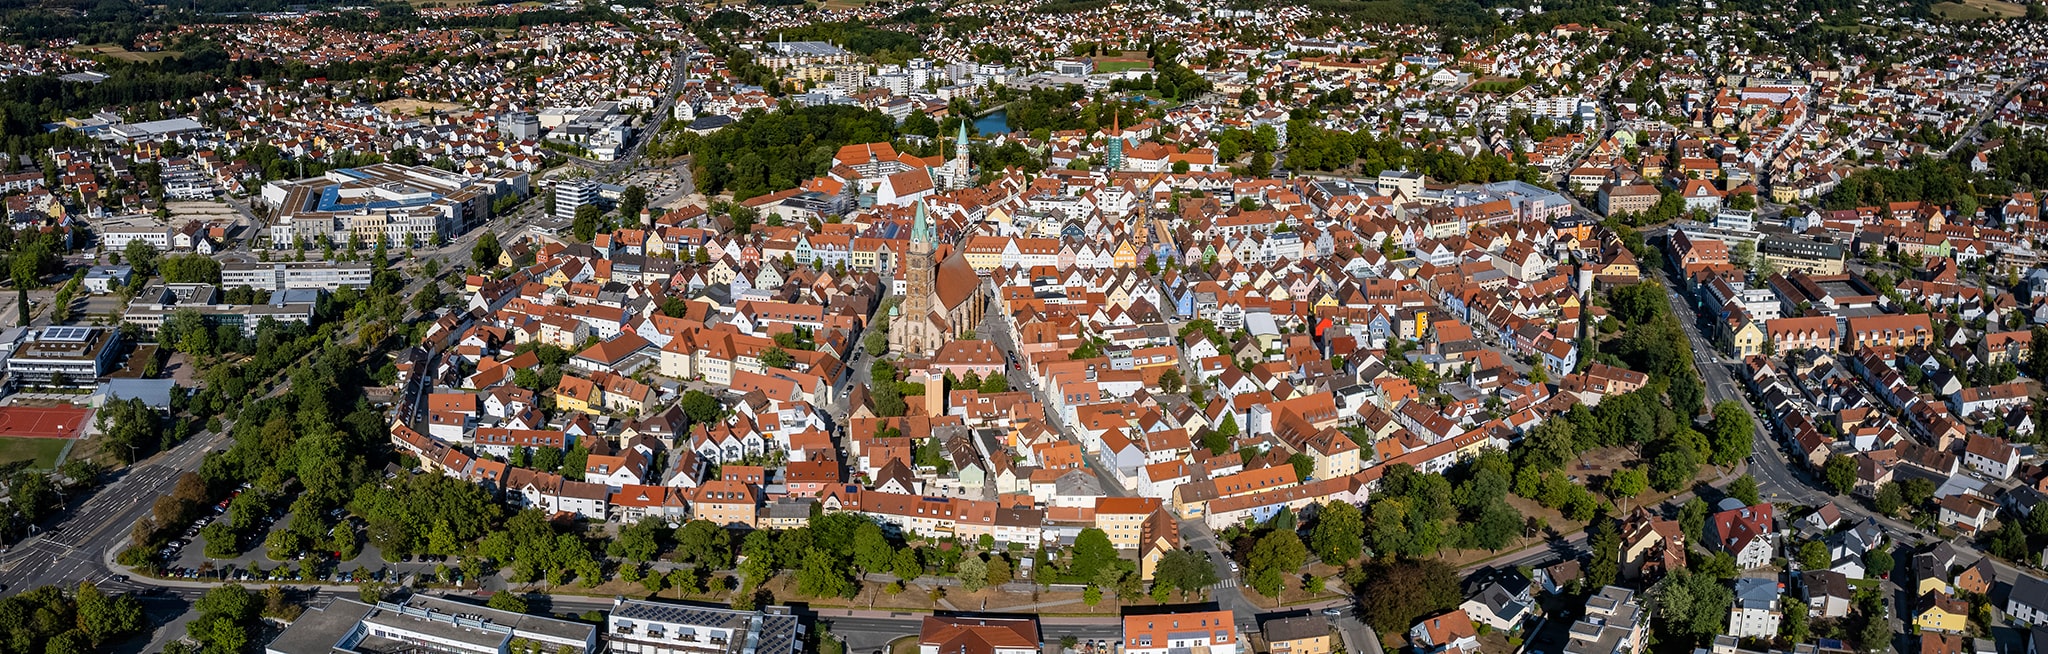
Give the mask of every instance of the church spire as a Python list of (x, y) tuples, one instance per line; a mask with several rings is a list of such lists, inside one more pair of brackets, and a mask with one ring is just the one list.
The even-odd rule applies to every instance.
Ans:
[(932, 246), (932, 239), (931, 230), (927, 216), (926, 205), (924, 201), (920, 199), (916, 205), (911, 237), (913, 245), (922, 245), (928, 247)]

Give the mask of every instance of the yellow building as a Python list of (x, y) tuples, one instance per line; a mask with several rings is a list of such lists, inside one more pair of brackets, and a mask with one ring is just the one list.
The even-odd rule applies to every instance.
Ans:
[(1929, 592), (1921, 597), (1914, 619), (1914, 625), (1918, 630), (1958, 633), (1965, 631), (1967, 627), (1969, 606), (1967, 602), (1940, 592)]
[(1268, 651), (1272, 654), (1327, 654), (1332, 651), (1331, 626), (1326, 619), (1316, 616), (1297, 616), (1288, 618), (1268, 620), (1260, 627), (1269, 644)]
[(1114, 546), (1120, 550), (1136, 550), (1141, 546), (1145, 520), (1160, 507), (1161, 501), (1156, 498), (1105, 497), (1097, 500), (1095, 515), (1095, 526), (1105, 532)]
[(1745, 357), (1755, 355), (1762, 354), (1767, 337), (1759, 322), (1752, 320), (1745, 320), (1731, 335), (1731, 353), (1737, 356)]

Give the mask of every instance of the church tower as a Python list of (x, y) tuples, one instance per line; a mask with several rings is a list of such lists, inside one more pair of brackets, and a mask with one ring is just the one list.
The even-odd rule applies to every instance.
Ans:
[(947, 164), (948, 169), (947, 173), (949, 190), (955, 190), (972, 186), (971, 170), (969, 156), (970, 149), (967, 128), (967, 121), (964, 116), (960, 122), (955, 142), (955, 155)]
[(1120, 127), (1120, 115), (1113, 117), (1113, 127), (1108, 136), (1106, 164), (1107, 170), (1113, 172), (1121, 169), (1123, 161), (1123, 155), (1122, 151), (1123, 139)]
[(933, 278), (935, 271), (932, 230), (926, 212), (926, 206), (921, 200), (917, 205), (905, 265), (905, 292), (899, 307), (900, 311), (890, 325), (891, 346), (901, 355), (921, 357), (930, 355), (939, 343), (939, 335), (933, 334), (929, 317), (933, 311), (932, 301), (935, 292)]

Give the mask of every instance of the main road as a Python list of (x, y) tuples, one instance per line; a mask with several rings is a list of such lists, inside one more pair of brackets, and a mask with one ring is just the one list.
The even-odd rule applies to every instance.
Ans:
[(80, 581), (103, 582), (114, 574), (104, 563), (107, 554), (126, 540), (134, 525), (150, 511), (156, 498), (169, 491), (184, 473), (196, 470), (207, 454), (222, 447), (228, 441), (225, 433), (203, 433), (116, 474), (114, 480), (93, 492), (84, 502), (65, 511), (57, 523), (0, 555), (0, 596), (46, 585), (71, 586)]

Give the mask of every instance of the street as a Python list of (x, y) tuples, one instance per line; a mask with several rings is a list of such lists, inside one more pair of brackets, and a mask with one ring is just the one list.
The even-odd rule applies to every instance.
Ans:
[(90, 498), (66, 512), (60, 522), (0, 555), (0, 596), (48, 585), (68, 587), (82, 580), (101, 582), (113, 575), (107, 564), (126, 542), (135, 523), (149, 513), (156, 498), (172, 489), (180, 475), (197, 469), (207, 453), (226, 445), (226, 434), (203, 433), (120, 473), (116, 480), (96, 490)]

